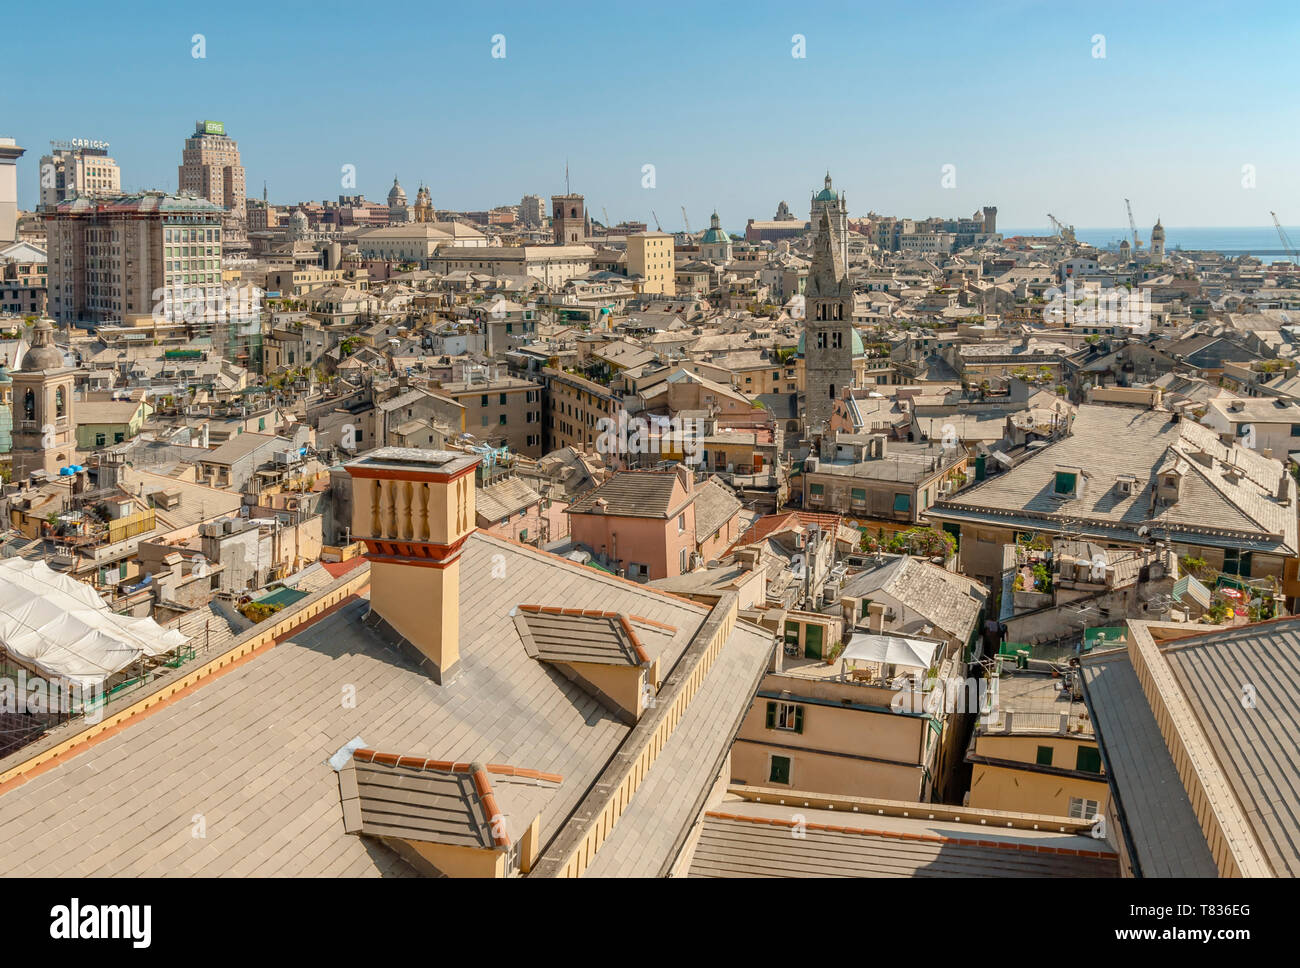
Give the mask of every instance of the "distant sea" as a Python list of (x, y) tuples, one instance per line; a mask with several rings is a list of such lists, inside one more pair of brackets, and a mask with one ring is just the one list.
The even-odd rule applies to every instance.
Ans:
[[(1178, 248), (1191, 251), (1214, 251), (1233, 256), (1247, 254), (1279, 260), (1285, 258), (1285, 252), (1274, 227), (1183, 227), (1165, 226), (1165, 250)], [(1078, 241), (1102, 248), (1117, 247), (1121, 239), (1132, 239), (1128, 228), (1076, 228), (1075, 233)], [(1049, 227), (1027, 228), (1003, 228), (999, 226), (1000, 233), (1005, 237), (1016, 235), (1051, 235), (1054, 231)], [(1283, 226), (1294, 248), (1300, 252), (1300, 227)], [(1139, 226), (1139, 236), (1147, 249), (1150, 243), (1150, 225)]]

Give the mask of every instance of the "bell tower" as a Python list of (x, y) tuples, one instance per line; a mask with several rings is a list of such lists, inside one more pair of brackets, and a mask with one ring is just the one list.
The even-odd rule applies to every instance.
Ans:
[(24, 356), (19, 370), (13, 373), (13, 475), (15, 480), (26, 478), (32, 471), (43, 470), (52, 473), (74, 461), (76, 455), (75, 422), (73, 415), (73, 391), (75, 371), (65, 366), (62, 352), (54, 345), (54, 330), (49, 320), (42, 319), (35, 325), (31, 347)]
[(829, 210), (823, 208), (805, 293), (804, 358), (805, 368), (806, 430), (808, 437), (828, 427), (834, 403), (845, 387), (853, 385), (853, 360), (855, 331), (853, 325), (853, 293), (840, 252), (840, 242)]
[(462, 547), (475, 528), (475, 469), (481, 458), (471, 454), (385, 446), (345, 465), (353, 485), (352, 536), (364, 542), (371, 567), (370, 611), (366, 624), (385, 627), (402, 651), (441, 685), (454, 673), (459, 659), (459, 572)]

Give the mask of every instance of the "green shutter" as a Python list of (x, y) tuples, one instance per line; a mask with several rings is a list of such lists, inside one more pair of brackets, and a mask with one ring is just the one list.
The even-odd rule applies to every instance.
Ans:
[(766, 728), (771, 729), (775, 729), (776, 707), (775, 702), (769, 702), (766, 705)]
[(1096, 773), (1101, 773), (1101, 763), (1100, 754), (1098, 748), (1080, 746), (1077, 751), (1076, 770), (1085, 772)]
[(798, 704), (795, 708), (795, 733), (803, 733), (804, 717), (804, 707)]
[(1053, 748), (1050, 746), (1037, 746), (1036, 765), (1051, 766), (1053, 761)]
[(895, 495), (893, 510), (906, 512), (911, 510), (911, 498), (910, 494), (904, 494), (900, 493)]

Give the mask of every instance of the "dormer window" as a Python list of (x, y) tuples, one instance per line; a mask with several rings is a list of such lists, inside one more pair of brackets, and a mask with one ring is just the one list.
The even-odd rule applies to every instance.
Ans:
[(1079, 475), (1077, 471), (1062, 469), (1056, 469), (1054, 477), (1054, 486), (1053, 493), (1059, 497), (1074, 497), (1077, 492)]

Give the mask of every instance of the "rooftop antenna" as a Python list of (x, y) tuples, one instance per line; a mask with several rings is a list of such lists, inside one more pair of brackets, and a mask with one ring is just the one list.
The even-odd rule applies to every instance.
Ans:
[(569, 169), (569, 165), (566, 157), (565, 175), (566, 185), (566, 195), (571, 194), (570, 188)]

